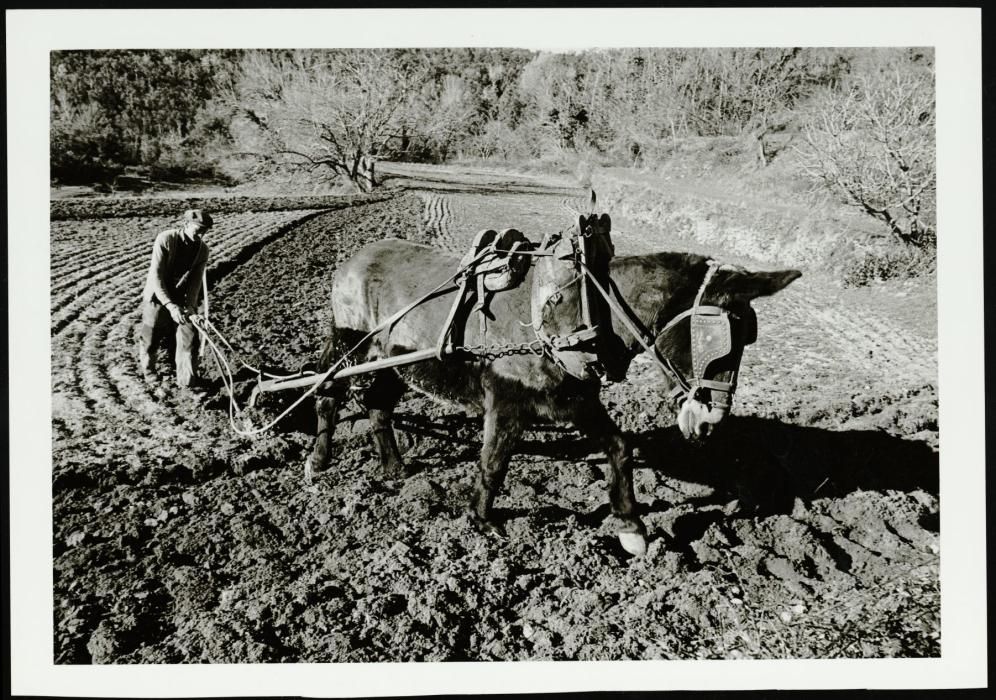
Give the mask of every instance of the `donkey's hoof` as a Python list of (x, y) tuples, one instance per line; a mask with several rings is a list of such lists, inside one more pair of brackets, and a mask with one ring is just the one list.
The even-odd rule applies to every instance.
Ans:
[(304, 465), (304, 481), (307, 485), (311, 485), (313, 482), (315, 474), (321, 471), (321, 469), (317, 467), (317, 462), (313, 455), (309, 455)]
[(401, 462), (395, 462), (382, 466), (382, 478), (386, 480), (404, 480), (409, 474), (407, 466)]
[(507, 541), (509, 537), (507, 532), (503, 525), (491, 522), (485, 522), (483, 525), (484, 532), (488, 535), (502, 541)]
[(502, 525), (489, 522), (484, 522), (479, 525), (482, 533), (496, 541), (503, 542), (507, 542), (509, 539), (508, 533)]
[(639, 557), (645, 555), (647, 551), (647, 544), (646, 539), (641, 533), (635, 532), (619, 532), (617, 535), (622, 546), (625, 551), (634, 556)]
[(487, 535), (500, 540), (508, 540), (508, 535), (503, 526), (490, 520), (482, 518), (472, 510), (469, 514), (470, 520), (477, 530), (483, 534)]

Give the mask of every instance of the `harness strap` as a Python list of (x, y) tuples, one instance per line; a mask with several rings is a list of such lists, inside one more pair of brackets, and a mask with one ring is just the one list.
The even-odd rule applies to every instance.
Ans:
[(720, 307), (705, 305), (707, 306), (694, 306), (682, 312), (673, 318), (659, 333), (659, 335), (668, 331), (684, 318), (694, 315), (719, 316), (725, 313), (731, 315), (735, 315)]
[(708, 267), (704, 278), (695, 298), (693, 305), (692, 310), (699, 307), (701, 300), (708, 285), (716, 271), (721, 265), (719, 262), (713, 259), (708, 259), (707, 262)]
[(641, 328), (638, 320), (633, 318), (601, 285), (590, 269), (582, 263), (578, 264), (591, 281), (594, 287), (605, 299), (610, 308), (616, 315), (627, 329), (667, 374), (673, 378), (678, 385), (671, 393), (672, 397), (682, 393), (688, 393), (692, 388), (679, 370), (675, 367), (667, 357), (660, 354), (648, 332)]
[(714, 389), (722, 391), (728, 391), (732, 388), (733, 384), (732, 382), (726, 382), (714, 380), (700, 379), (694, 379), (692, 382), (696, 387)]
[[(677, 385), (669, 394), (670, 399), (682, 394), (689, 394), (699, 388), (715, 390), (724, 393), (723, 400), (715, 400), (716, 404), (728, 408), (730, 404), (729, 395), (735, 390), (736, 380), (735, 372), (732, 381), (726, 382), (693, 377), (689, 382), (667, 356), (660, 353), (656, 346), (656, 338), (643, 328), (641, 322), (636, 319), (603, 288), (593, 273), (582, 261), (578, 261), (579, 266), (593, 286), (605, 299), (610, 309), (663, 370), (674, 379)], [(697, 315), (710, 316), (735, 315), (723, 308), (711, 305), (701, 305), (701, 301), (707, 287), (717, 269), (722, 266), (719, 262), (710, 259), (705, 277), (697, 293), (692, 307), (674, 317), (657, 335), (662, 335), (686, 317)]]
[[(711, 400), (711, 403), (722, 408), (729, 408), (731, 403), (729, 398), (733, 390), (733, 386), (724, 382), (713, 382), (706, 380), (694, 380), (693, 385), (697, 388), (709, 388), (719, 390), (721, 399)], [(715, 383), (718, 386), (708, 386)]]
[(464, 308), (469, 280), (469, 275), (464, 274), (457, 276), (459, 280), (458, 292), (452, 304), (437, 343), (437, 358), (441, 360), (449, 347), (455, 339), (457, 344), (463, 344), (463, 324), (465, 319), (461, 318), (461, 323), (455, 324), (457, 314)]

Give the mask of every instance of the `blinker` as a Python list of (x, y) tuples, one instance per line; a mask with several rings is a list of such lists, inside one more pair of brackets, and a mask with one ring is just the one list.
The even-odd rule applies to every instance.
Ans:
[(698, 313), (691, 314), (691, 334), (692, 368), (694, 377), (705, 377), (705, 372), (709, 364), (730, 354), (732, 350), (732, 338), (729, 319), (725, 310), (715, 314), (702, 313), (704, 307), (699, 307)]
[[(654, 348), (658, 361), (664, 369), (670, 373), (676, 384), (670, 393), (672, 400), (682, 396), (728, 409), (736, 386), (737, 369), (742, 348), (756, 341), (756, 314), (748, 307), (749, 316), (744, 318), (722, 307), (701, 304), (706, 289), (714, 273), (721, 265), (710, 259), (705, 277), (691, 307), (672, 318), (653, 338)], [(689, 317), (691, 376), (686, 378), (670, 361), (659, 347), (662, 338), (686, 317)], [(707, 371), (712, 363), (728, 357), (732, 366), (728, 370), (732, 375), (728, 381), (707, 378)], [(738, 344), (735, 351), (731, 323), (731, 317), (741, 324), (746, 322), (747, 327), (739, 326)], [(704, 396), (707, 389), (711, 394), (711, 399)]]

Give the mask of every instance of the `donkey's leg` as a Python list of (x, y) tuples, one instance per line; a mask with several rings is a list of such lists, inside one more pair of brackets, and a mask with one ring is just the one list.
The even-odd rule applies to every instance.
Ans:
[[(328, 467), (330, 442), (335, 430), (338, 411), (344, 404), (348, 389), (348, 383), (344, 381), (332, 382), (329, 388), (320, 390), (316, 393), (315, 408), (317, 422), (316, 437), (312, 450), (305, 463), (305, 481), (310, 483), (314, 474), (324, 471)], [(321, 353), (319, 363), (319, 371), (324, 372), (334, 364), (363, 335), (358, 331), (347, 329), (340, 329), (333, 326)]]
[(513, 403), (504, 403), (499, 400), (492, 389), (486, 389), (484, 400), (484, 437), (479, 470), (471, 505), (471, 515), (475, 522), (485, 530), (498, 534), (503, 534), (501, 527), (493, 518), (493, 503), (498, 490), (502, 486), (514, 447), (523, 431), (526, 421), (520, 407)]
[(384, 477), (388, 479), (402, 478), (407, 471), (400, 453), (393, 428), (392, 419), (393, 412), (398, 402), (405, 392), (406, 386), (393, 370), (384, 370), (376, 373), (373, 382), (363, 395), (363, 404), (368, 410), (374, 440)]
[(632, 474), (632, 447), (599, 400), (595, 398), (582, 403), (575, 412), (573, 421), (585, 434), (599, 442), (605, 451), (609, 462), (608, 487), (612, 512), (619, 523), (617, 534), (624, 549), (633, 555), (640, 556), (646, 552), (645, 527), (637, 514)]
[(311, 483), (314, 474), (320, 473), (327, 468), (329, 461), (329, 451), (331, 444), (331, 439), (336, 427), (338, 410), (342, 405), (345, 398), (343, 389), (338, 388), (329, 395), (318, 396), (315, 401), (315, 409), (317, 421), (316, 438), (312, 450), (305, 463), (305, 482)]

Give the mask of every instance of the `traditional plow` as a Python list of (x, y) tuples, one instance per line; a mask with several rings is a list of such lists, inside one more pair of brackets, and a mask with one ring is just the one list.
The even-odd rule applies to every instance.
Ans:
[[(335, 321), (321, 360), (321, 371), (306, 369), (288, 376), (258, 371), (249, 404), (265, 393), (302, 388), (306, 391), (265, 427), (237, 426), (232, 369), (211, 334), (221, 337), (206, 319), (200, 321), (230, 394), (230, 421), (236, 434), (250, 436), (269, 430), (307, 397), (326, 387), (315, 399), (316, 439), (304, 466), (305, 480), (328, 467), (337, 414), (351, 393), (340, 381), (372, 372), (374, 376), (352, 395), (366, 407), (382, 472), (390, 479), (406, 473), (390, 420), (404, 389), (414, 386), (438, 400), (452, 400), (483, 417), (481, 459), (471, 502), (471, 518), (485, 530), (501, 531), (493, 504), (518, 438), (536, 417), (571, 422), (602, 445), (609, 463), (609, 498), (620, 544), (635, 556), (646, 552), (645, 528), (636, 512), (629, 449), (626, 438), (597, 398), (600, 379), (623, 380), (632, 359), (643, 351), (670, 377), (670, 398), (682, 397), (675, 419), (686, 440), (705, 440), (729, 413), (744, 347), (756, 338), (756, 319), (749, 300), (777, 292), (801, 274), (794, 270), (755, 273), (696, 255), (667, 253), (626, 257), (615, 261), (608, 214), (580, 216), (576, 225), (564, 232), (547, 235), (537, 247), (516, 229), (480, 231), (468, 253), (458, 262), (434, 249), (402, 240), (382, 240), (365, 246), (339, 269), (331, 291)], [(425, 372), (384, 373), (383, 370), (436, 360)], [(671, 335), (687, 318), (686, 338)], [(427, 292), (426, 278), (443, 280)], [(403, 306), (385, 319), (379, 311)], [(682, 362), (680, 370), (667, 355), (673, 353)]]

